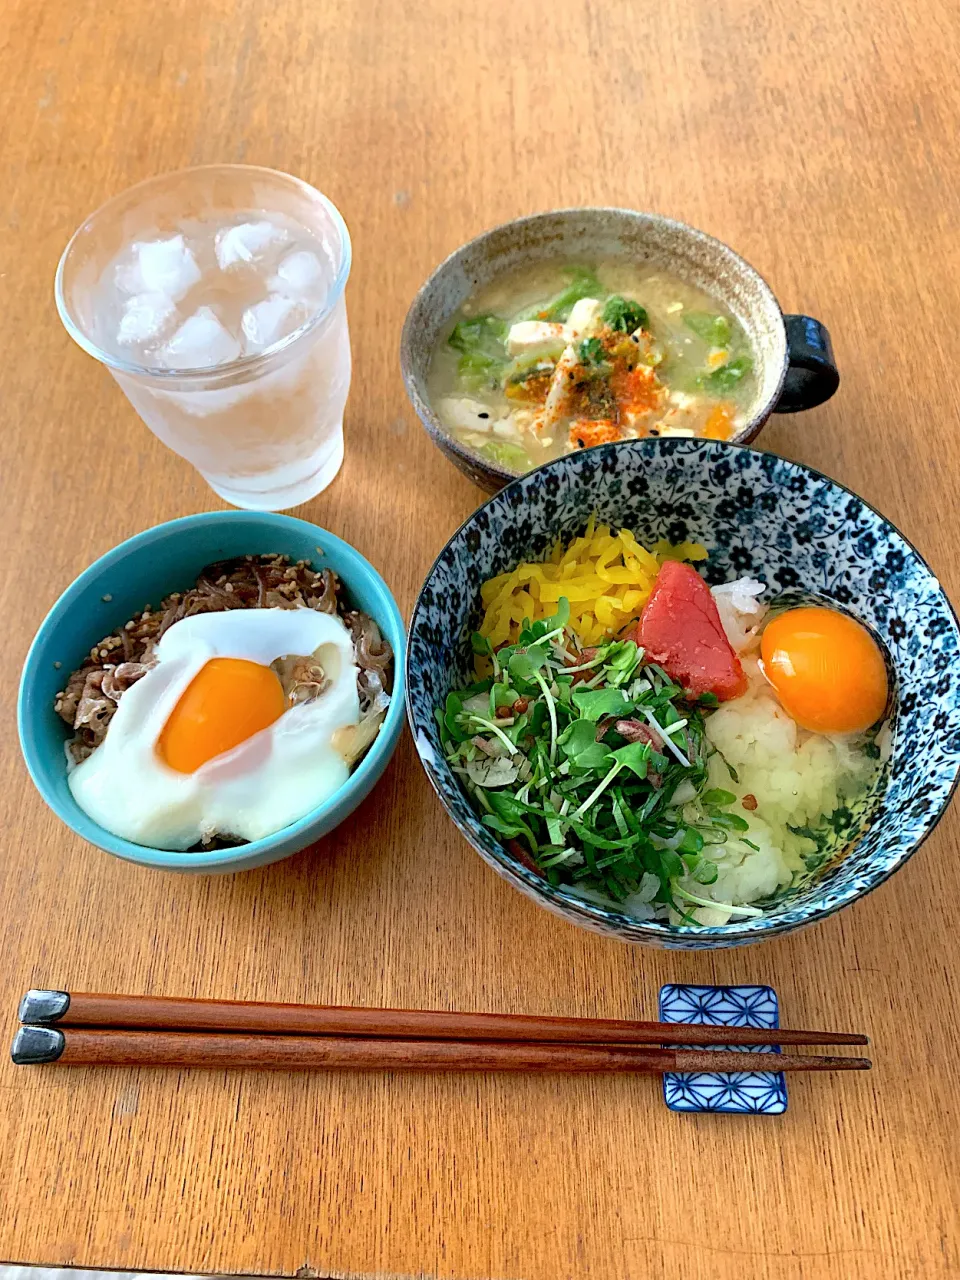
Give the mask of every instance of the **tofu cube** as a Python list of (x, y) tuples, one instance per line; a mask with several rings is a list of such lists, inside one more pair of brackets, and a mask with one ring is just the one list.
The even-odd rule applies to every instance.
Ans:
[(567, 340), (571, 342), (578, 342), (597, 333), (602, 326), (601, 321), (603, 306), (599, 300), (592, 298), (583, 298), (575, 303), (566, 322)]
[(522, 355), (559, 355), (566, 343), (565, 325), (538, 321), (520, 321), (511, 326), (506, 339), (507, 353), (513, 356)]
[(493, 425), (492, 415), (488, 407), (481, 403), (468, 398), (444, 398), (437, 403), (437, 414), (446, 425), (457, 429), (486, 432), (490, 431)]

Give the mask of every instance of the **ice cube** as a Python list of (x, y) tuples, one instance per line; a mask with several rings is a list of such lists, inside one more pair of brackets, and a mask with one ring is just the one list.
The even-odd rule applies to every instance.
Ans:
[(130, 296), (135, 295), (143, 291), (144, 285), (138, 263), (135, 259), (133, 262), (119, 264), (114, 268), (113, 277), (115, 286), (118, 292)]
[(246, 308), (243, 314), (241, 325), (246, 341), (245, 345), (248, 353), (259, 352), (281, 340), (305, 322), (310, 313), (298, 300), (274, 292), (261, 301)]
[(178, 301), (201, 279), (201, 271), (193, 254), (181, 234), (168, 239), (149, 242), (138, 242), (133, 245), (134, 261), (129, 267), (120, 267), (116, 276), (118, 287), (129, 293), (165, 294), (172, 302)]
[(126, 301), (118, 328), (117, 341), (122, 346), (147, 344), (162, 338), (172, 327), (177, 314), (176, 305), (168, 295), (161, 293), (137, 294)]
[(220, 268), (226, 270), (238, 263), (247, 263), (262, 260), (272, 249), (277, 248), (289, 238), (285, 229), (265, 220), (252, 223), (244, 223), (220, 230), (216, 237), (216, 254)]
[(326, 273), (320, 259), (310, 251), (298, 250), (284, 257), (277, 269), (276, 277), (270, 282), (272, 287), (284, 288), (296, 295), (302, 297), (317, 296), (325, 283)]
[(241, 353), (240, 345), (236, 338), (225, 328), (211, 308), (201, 307), (182, 324), (159, 355), (160, 362), (170, 369), (195, 369), (218, 366), (237, 359)]

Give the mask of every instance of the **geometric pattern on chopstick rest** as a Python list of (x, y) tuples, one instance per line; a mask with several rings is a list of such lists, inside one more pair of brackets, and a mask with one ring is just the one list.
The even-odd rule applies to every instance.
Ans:
[[(784, 1074), (739, 1072), (735, 1073), (663, 1073), (664, 1102), (671, 1110), (685, 1112), (779, 1115), (787, 1109), (787, 1088)], [(742, 1026), (771, 1029), (779, 1028), (779, 1008), (775, 991), (770, 986), (712, 986), (668, 984), (661, 988), (659, 998), (660, 1021), (685, 1025)], [(780, 1046), (736, 1046), (737, 1050), (751, 1052), (780, 1052)], [(719, 1043), (710, 1049), (728, 1047)]]

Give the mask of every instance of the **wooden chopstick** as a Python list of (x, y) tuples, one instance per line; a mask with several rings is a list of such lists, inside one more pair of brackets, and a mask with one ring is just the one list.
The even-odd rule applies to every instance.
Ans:
[(25, 995), (20, 1006), (21, 1022), (62, 1027), (98, 1027), (262, 1033), (272, 1035), (307, 1035), (485, 1041), (522, 1041), (584, 1044), (777, 1045), (867, 1045), (867, 1036), (837, 1032), (692, 1025), (653, 1022), (436, 1011), (355, 1008), (274, 1003), (201, 1000), (166, 997), (33, 990)]
[(186, 1031), (123, 1030), (26, 1026), (19, 1027), (12, 1049), (13, 1062), (22, 1065), (53, 1063), (60, 1065), (151, 1066), (218, 1069), (485, 1072), (595, 1072), (610, 1073), (823, 1071), (868, 1069), (872, 1064), (867, 1059), (737, 1052), (725, 1050), (666, 1049), (590, 1044), (355, 1038), (316, 1036), (226, 1034)]

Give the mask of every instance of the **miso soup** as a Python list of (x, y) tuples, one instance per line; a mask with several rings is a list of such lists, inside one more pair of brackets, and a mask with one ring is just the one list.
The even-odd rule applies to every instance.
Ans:
[(430, 402), (450, 434), (479, 455), (519, 474), (565, 453), (607, 442), (651, 436), (678, 436), (729, 439), (741, 431), (756, 393), (753, 356), (746, 333), (731, 312), (714, 298), (665, 271), (614, 259), (595, 264), (543, 263), (493, 282), (466, 300), (433, 355), (429, 377)]

